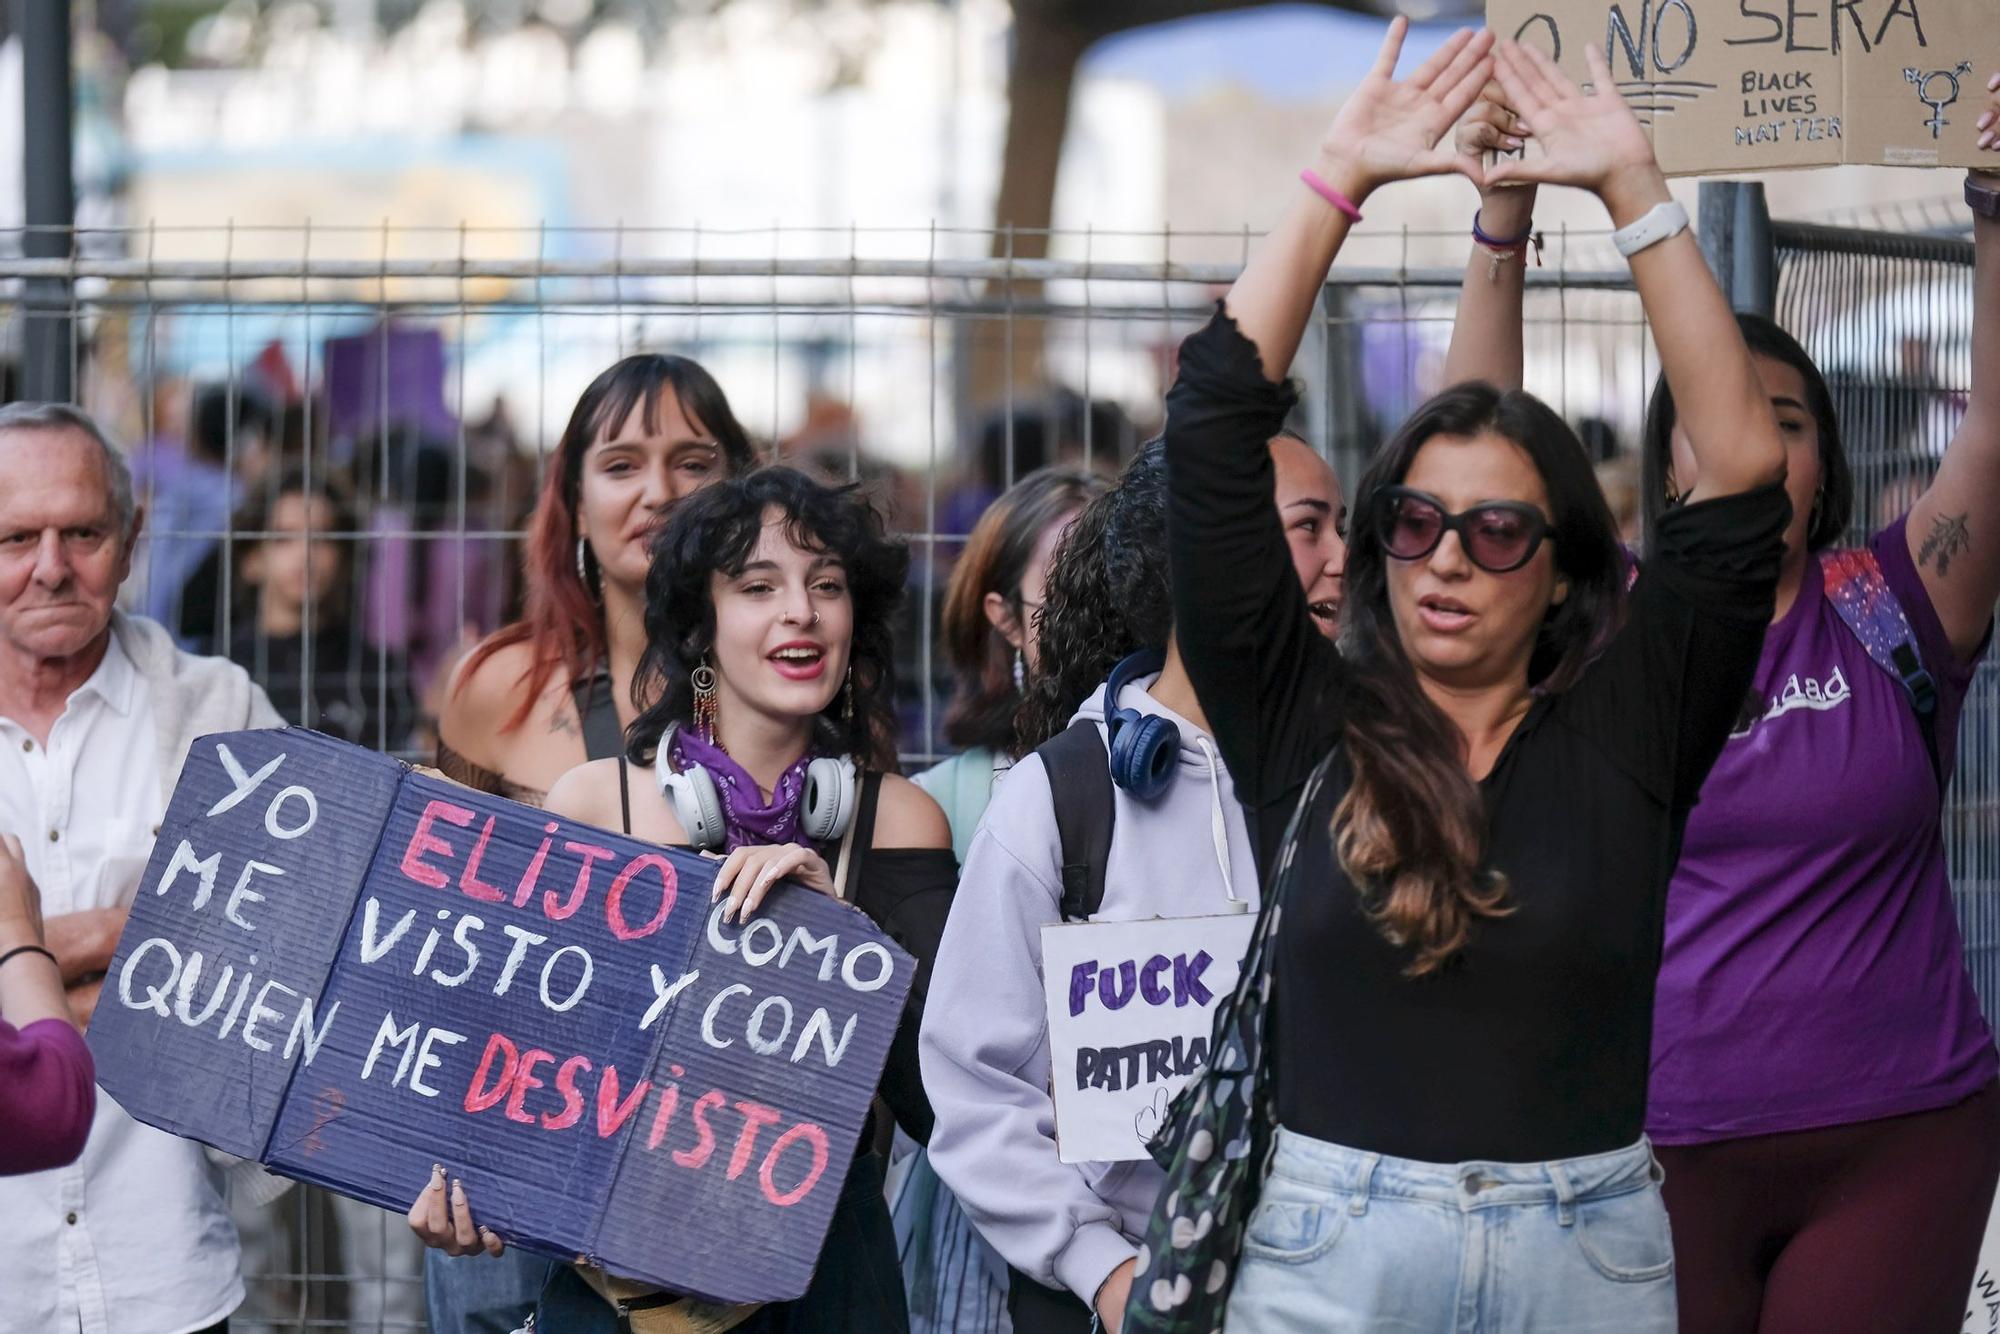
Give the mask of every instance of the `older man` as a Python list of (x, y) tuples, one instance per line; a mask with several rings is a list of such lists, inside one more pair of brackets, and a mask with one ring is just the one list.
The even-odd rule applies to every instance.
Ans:
[[(113, 609), (141, 524), (125, 462), (88, 415), (62, 404), (14, 404), (0, 409), (0, 832), (19, 835), (41, 895), (48, 934), (80, 1021), (89, 1015), (188, 747), (199, 734), (280, 724), (263, 693), (233, 663), (181, 653), (160, 625)], [(71, 1167), (0, 1180), (0, 1334), (179, 1334), (222, 1329), (243, 1296), (237, 1234), (222, 1193), (222, 1175), (200, 1146), (139, 1124), (110, 1099), (101, 1096), (85, 1152)]]

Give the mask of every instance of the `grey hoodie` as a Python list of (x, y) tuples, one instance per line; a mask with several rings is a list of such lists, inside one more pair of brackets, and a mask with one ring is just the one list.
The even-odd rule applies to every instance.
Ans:
[[(1059, 841), (1046, 772), (1038, 756), (1029, 756), (1001, 778), (968, 854), (935, 965), (920, 1038), (922, 1073), (937, 1120), (928, 1146), (932, 1164), (984, 1237), (1016, 1268), (1046, 1285), (1069, 1290), (1088, 1304), (1113, 1269), (1136, 1254), (1164, 1175), (1151, 1161), (1064, 1165), (1056, 1149), (1041, 961), (1041, 927), (1060, 921)], [(1176, 776), (1163, 798), (1147, 804), (1115, 788), (1115, 823), (1099, 920), (1211, 915), (1230, 911), (1229, 888), (1254, 911), (1259, 886), (1246, 821), (1211, 737), (1146, 695), (1153, 677), (1127, 684), (1120, 705), (1175, 721), (1183, 738)], [(1076, 715), (1103, 724), (1102, 686)]]

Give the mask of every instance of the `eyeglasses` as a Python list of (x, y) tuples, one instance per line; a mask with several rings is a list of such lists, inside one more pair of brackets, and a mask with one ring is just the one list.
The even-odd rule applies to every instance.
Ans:
[(1404, 486), (1386, 486), (1377, 491), (1375, 512), (1378, 534), (1389, 557), (1406, 561), (1422, 560), (1436, 550), (1446, 531), (1456, 532), (1469, 559), (1481, 569), (1498, 575), (1519, 569), (1533, 557), (1549, 531), (1549, 522), (1537, 507), (1523, 502), (1489, 501), (1459, 513), (1449, 513), (1435, 496)]

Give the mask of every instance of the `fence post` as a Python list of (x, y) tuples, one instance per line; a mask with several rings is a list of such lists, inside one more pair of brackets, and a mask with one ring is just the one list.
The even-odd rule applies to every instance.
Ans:
[[(75, 203), (72, 164), (71, 0), (21, 0), (15, 10), (21, 36), (24, 104), (24, 255), (29, 258), (69, 258), (72, 253)], [(72, 280), (61, 277), (32, 279), (24, 284), (24, 318), (19, 390), (24, 399), (66, 402), (74, 399)]]
[(1733, 309), (1769, 317), (1775, 314), (1775, 255), (1768, 208), (1762, 182), (1703, 182), (1699, 185), (1699, 240), (1708, 262)]
[(1365, 324), (1352, 288), (1328, 281), (1321, 289), (1318, 318), (1323, 330), (1324, 384), (1343, 387), (1342, 391), (1329, 391), (1324, 405), (1326, 416), (1323, 433), (1328, 462), (1352, 485), (1381, 437), (1370, 407), (1364, 339)]

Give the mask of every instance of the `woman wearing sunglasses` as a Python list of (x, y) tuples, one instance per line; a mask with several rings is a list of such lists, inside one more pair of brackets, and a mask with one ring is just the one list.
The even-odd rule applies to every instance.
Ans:
[[(1666, 890), (1686, 812), (1732, 724), (1768, 621), (1786, 517), (1784, 447), (1735, 322), (1670, 198), (1645, 134), (1617, 96), (1584, 96), (1530, 51), (1462, 32), (1404, 82), (1391, 81), (1403, 25), (1397, 20), (1375, 69), (1342, 108), (1316, 164), (1210, 324), (1184, 344), (1167, 423), (1176, 609), (1187, 665), (1273, 874), (1261, 920), (1272, 1007), (1264, 1024), (1235, 1025), (1261, 994), (1247, 987), (1218, 1020), (1218, 1052), (1240, 1037), (1255, 1075), (1251, 1117), (1276, 1117), (1269, 1178), (1193, 1188), (1210, 1177), (1187, 1172), (1165, 1202), (1175, 1246), (1216, 1228), (1242, 1248), (1205, 1276), (1210, 1294), (1231, 1283), (1230, 1329), (1674, 1330), (1673, 1255), (1654, 1162), (1642, 1134), (1651, 1010)], [(1390, 181), (1463, 168), (1439, 142), (1496, 69), (1547, 150), (1510, 173), (1589, 188), (1612, 213), (1671, 382), (1687, 387), (1685, 426), (1702, 471), (1690, 500), (1662, 524), (1659, 550), (1628, 603), (1616, 532), (1584, 451), (1561, 419), (1531, 395), (1468, 384), (1438, 395), (1381, 448), (1359, 485), (1339, 652), (1307, 630), (1270, 511), (1272, 473), (1261, 444), (1295, 399), (1283, 379), (1329, 266), (1366, 195)], [(1162, 1329), (1203, 1290), (1186, 1282), (1139, 1285), (1134, 1324)]]
[[(1966, 178), (1975, 247), (1971, 400), (1933, 479), (1862, 547), (1844, 547), (1856, 496), (1830, 387), (1803, 347), (1772, 321), (1739, 316), (1788, 449), (1792, 507), (1773, 616), (1739, 726), (1719, 757), (1689, 820), (1671, 889), (1653, 1032), (1647, 1133), (1658, 1143), (1677, 1243), (1679, 1300), (1687, 1328), (1733, 1334), (1763, 1329), (1957, 1329), (2000, 1172), (2000, 1064), (1965, 963), (1940, 824), (1963, 702), (1987, 643), (2000, 579), (2000, 530), (1990, 520), (2000, 488), (2000, 73), (1975, 118), (1996, 168)], [(1520, 266), (1473, 259), (1447, 371), (1517, 385), (1522, 378)], [(1656, 389), (1644, 431), (1642, 505), (1655, 535), (1704, 469), (1683, 443), (1686, 397), (1670, 381)], [(1530, 231), (1533, 191), (1491, 190), (1482, 199), (1481, 232), (1511, 239)], [(1468, 155), (1523, 139), (1510, 109), (1493, 99), (1469, 118), (1459, 142)], [(1849, 617), (1858, 591), (1873, 609), (1896, 608), (1874, 641), (1893, 650), (1883, 665)], [(1889, 450), (1881, 424), (1861, 418), (1867, 449)]]

